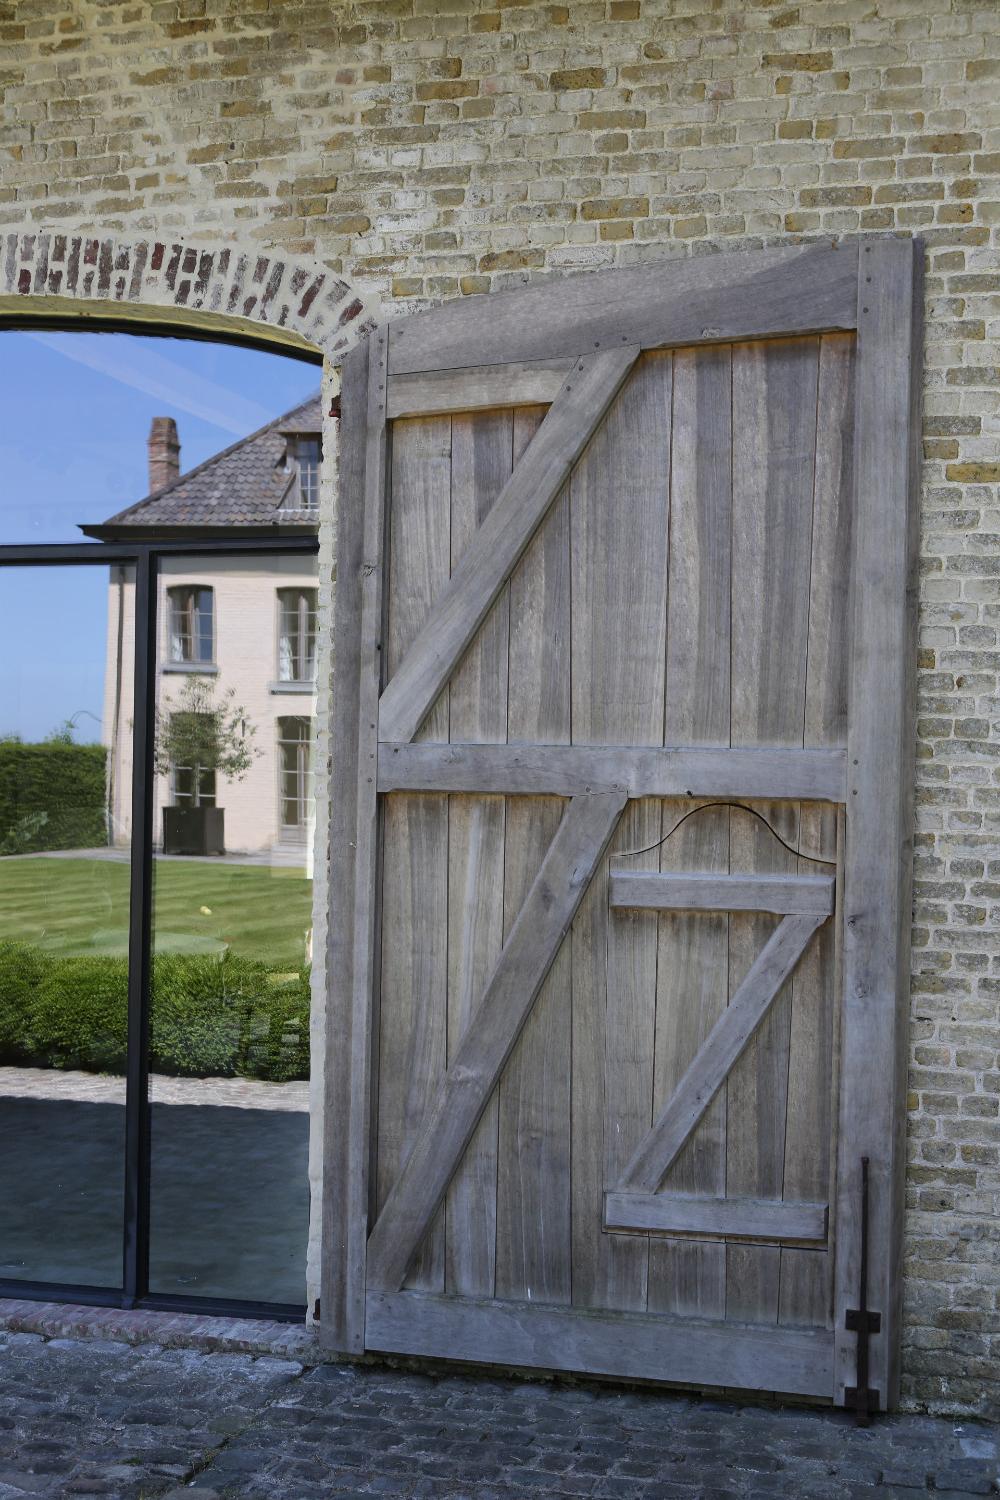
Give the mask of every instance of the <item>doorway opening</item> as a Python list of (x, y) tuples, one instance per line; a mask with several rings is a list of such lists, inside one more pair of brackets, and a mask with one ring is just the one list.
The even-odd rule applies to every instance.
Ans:
[[(0, 1295), (301, 1319), (307, 1300), (310, 974), (312, 949), (311, 750), (316, 694), (319, 364), (238, 345), (124, 333), (0, 332), (1, 448), (10, 480), (0, 507), (0, 853)], [(293, 593), (312, 602), (299, 616), (291, 678), (282, 681), (282, 599)], [(299, 695), (289, 718), (287, 690)]]

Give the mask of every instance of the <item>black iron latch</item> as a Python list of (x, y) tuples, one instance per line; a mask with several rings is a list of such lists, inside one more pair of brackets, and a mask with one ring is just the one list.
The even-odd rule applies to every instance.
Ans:
[(845, 1387), (844, 1398), (845, 1406), (854, 1410), (859, 1426), (869, 1426), (871, 1413), (879, 1411), (879, 1391), (869, 1386), (870, 1351), (869, 1341), (870, 1336), (881, 1331), (881, 1313), (868, 1309), (868, 1231), (869, 1209), (869, 1158), (861, 1157), (861, 1243), (859, 1289), (859, 1308), (845, 1310), (845, 1328), (857, 1334), (856, 1387)]

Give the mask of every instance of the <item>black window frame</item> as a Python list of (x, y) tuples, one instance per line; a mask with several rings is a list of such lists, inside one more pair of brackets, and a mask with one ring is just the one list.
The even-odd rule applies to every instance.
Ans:
[(0, 567), (135, 566), (135, 631), (128, 957), (128, 1039), (126, 1081), (122, 1284), (120, 1289), (0, 1278), (0, 1297), (124, 1308), (194, 1312), (206, 1315), (264, 1318), (292, 1322), (304, 1321), (305, 1306), (151, 1292), (149, 1288), (150, 1172), (150, 1133), (149, 1062), (154, 856), (154, 759), (158, 633), (157, 590), (160, 558), (235, 556), (316, 555), (320, 549), (317, 534), (191, 539), (168, 542), (102, 542), (0, 545)]

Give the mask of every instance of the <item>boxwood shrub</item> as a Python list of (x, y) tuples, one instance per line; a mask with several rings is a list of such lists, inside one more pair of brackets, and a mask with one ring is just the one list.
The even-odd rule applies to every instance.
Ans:
[(14, 1058), (29, 1027), (29, 1010), (32, 997), (36, 995), (47, 967), (44, 955), (36, 948), (29, 945), (11, 942), (0, 942), (0, 1061)]
[[(309, 972), (277, 975), (264, 963), (229, 953), (224, 956), (165, 954), (154, 959), (151, 1016), (151, 1063), (153, 1071), (182, 1076), (241, 1076), (279, 1081), (309, 1077)], [(31, 945), (0, 941), (0, 1064), (19, 1064), (118, 1073), (126, 1070), (128, 962), (111, 956), (52, 956)]]
[(29, 744), (11, 737), (0, 737), (0, 853), (11, 854), (106, 845), (107, 833), (105, 776), (107, 751), (102, 744), (76, 744), (59, 739)]

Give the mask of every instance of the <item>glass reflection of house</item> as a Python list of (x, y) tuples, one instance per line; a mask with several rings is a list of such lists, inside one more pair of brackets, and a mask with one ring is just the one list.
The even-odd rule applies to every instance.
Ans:
[[(315, 556), (254, 556), (162, 557), (159, 574), (157, 691), (160, 716), (185, 710), (194, 680), (210, 690), (201, 697), (213, 706), (230, 693), (253, 729), (254, 759), (243, 780), (228, 780), (208, 766), (176, 763), (156, 779), (155, 831), (162, 829), (162, 808), (224, 807), (227, 851), (304, 857), (312, 814), (312, 746), (314, 737), (317, 612), (317, 568)], [(319, 394), (183, 475), (180, 471), (180, 446), (173, 418), (155, 417), (148, 440), (150, 494), (100, 524), (80, 528), (88, 535), (105, 540), (199, 541), (234, 535), (277, 538), (315, 531), (318, 512), (321, 420)], [(109, 749), (109, 810), (116, 843), (129, 839), (131, 758), (130, 684), (133, 667), (133, 567), (111, 569), (103, 738)]]

